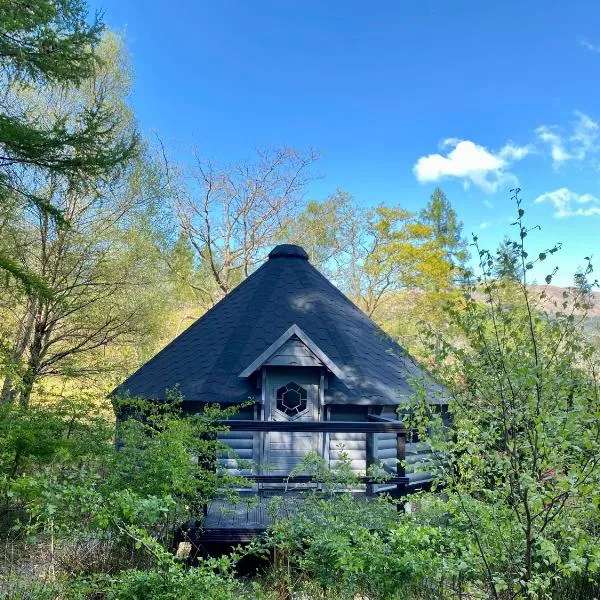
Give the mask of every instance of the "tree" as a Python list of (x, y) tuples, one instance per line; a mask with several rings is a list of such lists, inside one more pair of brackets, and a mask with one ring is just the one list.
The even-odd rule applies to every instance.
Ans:
[(441, 248), (456, 267), (463, 267), (468, 257), (467, 242), (462, 236), (462, 224), (458, 219), (457, 215), (450, 202), (443, 191), (438, 187), (436, 187), (426, 207), (420, 211), (419, 216), (421, 221), (432, 228), (434, 238)]
[(446, 279), (452, 265), (446, 260), (432, 236), (432, 229), (421, 222), (411, 213), (399, 207), (388, 207), (381, 205), (376, 208), (365, 212), (362, 227), (360, 222), (351, 230), (350, 251), (346, 284), (352, 295), (369, 316), (374, 316), (386, 298), (390, 293), (408, 289), (424, 289), (440, 278)]
[(275, 150), (258, 151), (255, 160), (222, 168), (196, 157), (196, 163), (192, 173), (195, 185), (190, 189), (172, 182), (175, 209), (181, 231), (194, 251), (199, 265), (207, 274), (207, 282), (193, 284), (204, 305), (210, 307), (229, 292), (265, 258), (266, 253), (277, 239), (283, 223), (296, 213), (303, 196), (304, 189), (310, 177), (309, 169), (318, 157), (314, 152), (303, 153), (291, 148), (280, 148)]
[(281, 242), (301, 245), (308, 253), (312, 264), (329, 277), (337, 281), (346, 267), (347, 257), (351, 236), (350, 232), (357, 224), (359, 210), (352, 196), (339, 188), (335, 193), (322, 201), (311, 200), (306, 205), (303, 211), (286, 221), (278, 236)]
[(503, 240), (499, 245), (495, 253), (493, 274), (498, 278), (517, 282), (520, 278), (520, 251), (519, 244), (513, 241), (506, 235)]
[[(144, 297), (142, 293), (128, 295), (128, 291), (140, 286), (144, 261), (130, 252), (128, 228), (136, 212), (145, 210), (149, 197), (156, 197), (156, 182), (144, 181), (145, 167), (139, 159), (109, 179), (95, 174), (78, 186), (70, 179), (54, 175), (47, 179), (34, 177), (27, 181), (33, 195), (43, 201), (23, 211), (18, 204), (4, 230), (2, 250), (22, 272), (31, 273), (52, 292), (48, 294), (37, 293), (17, 282), (8, 287), (2, 299), (13, 318), (14, 329), (4, 332), (7, 361), (2, 397), (5, 402), (19, 397), (21, 403), (27, 406), (34, 384), (41, 378), (53, 375), (80, 375), (103, 371), (103, 360), (95, 363), (79, 360), (137, 330)], [(67, 91), (51, 88), (29, 99), (29, 103), (50, 122), (69, 118), (77, 109), (95, 106), (98, 94), (118, 119), (119, 127), (114, 125), (111, 135), (119, 139), (128, 137), (135, 125), (125, 101), (129, 82), (122, 60), (123, 50), (120, 38), (106, 33), (98, 50), (103, 67), (95, 71), (92, 78)], [(53, 218), (46, 206), (55, 207), (69, 224)]]
[[(63, 92), (75, 89), (86, 81), (91, 81), (103, 62), (97, 51), (104, 26), (97, 15), (91, 24), (86, 23), (87, 10), (83, 0), (36, 0), (29, 2), (2, 0), (0, 4), (0, 80), (4, 89), (0, 99), (0, 203), (23, 203), (22, 210), (31, 205), (47, 213), (61, 225), (65, 225), (65, 215), (44, 196), (36, 193), (31, 180), (63, 179), (71, 189), (85, 187), (93, 179), (109, 178), (135, 154), (138, 140), (135, 131), (123, 127), (123, 114), (115, 110), (102, 85), (83, 107), (71, 105), (72, 113), (40, 113), (39, 97), (46, 95), (57, 97)], [(0, 266), (22, 282), (30, 290), (46, 294), (50, 292), (41, 281), (17, 264), (6, 253), (0, 253)], [(122, 135), (115, 135), (115, 131), (121, 131)]]
[(352, 196), (338, 189), (334, 195), (321, 202), (310, 202), (306, 208), (282, 233), (282, 238), (296, 243), (307, 244), (316, 258), (315, 264), (321, 269), (371, 317), (381, 317), (383, 304), (398, 292), (409, 289), (430, 289), (433, 283), (438, 282), (440, 286), (449, 280), (452, 264), (434, 236), (432, 227), (424, 223), (414, 214), (400, 207), (389, 207), (382, 205), (370, 210), (358, 205)]
[[(533, 266), (558, 251), (558, 245), (533, 255), (525, 241), (532, 228), (527, 228), (517, 189), (515, 196), (519, 213), (514, 224), (517, 229), (518, 275), (511, 298), (506, 299), (506, 282), (495, 277), (493, 255), (474, 242), (480, 261), (480, 275), (466, 291), (461, 309), (453, 312), (453, 323), (462, 333), (460, 340), (436, 338), (432, 344), (440, 374), (444, 374), (450, 389), (451, 435), (444, 429), (429, 428), (442, 434), (433, 440), (445, 454), (441, 477), (447, 498), (444, 509), (450, 520), (469, 537), (474, 550), (478, 553), (490, 594), (493, 598), (508, 597), (554, 597), (562, 582), (574, 577), (588, 577), (598, 565), (592, 549), (598, 547), (598, 536), (594, 531), (599, 503), (600, 476), (599, 361), (597, 350), (585, 340), (581, 327), (589, 302), (589, 285), (565, 292), (565, 304), (551, 315), (544, 308), (545, 295), (528, 287), (528, 275)], [(589, 263), (580, 283), (589, 278), (592, 269)], [(483, 290), (485, 302), (477, 299)], [(553, 271), (545, 280), (551, 283)]]

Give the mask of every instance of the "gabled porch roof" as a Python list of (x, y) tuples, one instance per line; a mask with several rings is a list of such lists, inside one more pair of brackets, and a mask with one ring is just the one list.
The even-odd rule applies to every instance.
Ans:
[[(242, 378), (249, 377), (264, 365), (270, 363), (275, 364), (269, 360), (275, 355), (294, 337), (301, 341), (304, 346), (314, 357), (316, 361), (309, 365), (308, 364), (302, 365), (300, 360), (295, 364), (298, 366), (324, 366), (332, 373), (341, 379), (343, 378), (342, 371), (310, 338), (299, 326), (295, 324), (290, 327), (238, 375)], [(288, 365), (294, 365), (291, 361)]]

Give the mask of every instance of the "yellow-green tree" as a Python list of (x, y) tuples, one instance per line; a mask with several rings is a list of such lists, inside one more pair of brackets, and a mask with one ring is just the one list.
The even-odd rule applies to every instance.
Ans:
[[(62, 176), (32, 177), (23, 182), (43, 204), (32, 203), (27, 209), (17, 200), (4, 223), (0, 250), (23, 272), (32, 273), (50, 293), (43, 293), (15, 278), (9, 278), (0, 296), (3, 317), (0, 332), (4, 352), (2, 401), (18, 399), (27, 406), (34, 385), (41, 379), (51, 376), (87, 376), (107, 371), (106, 357), (114, 346), (126, 341), (143, 345), (151, 328), (149, 318), (157, 309), (147, 296), (154, 272), (147, 262), (152, 258), (139, 250), (139, 239), (132, 234), (136, 224), (160, 194), (160, 183), (141, 156), (109, 174), (93, 175), (74, 186), (72, 178)], [(100, 66), (76, 88), (48, 87), (43, 92), (27, 89), (20, 90), (40, 118), (48, 122), (76, 120), (78, 110), (92, 110), (99, 97), (120, 118), (111, 133), (117, 139), (128, 138), (135, 133), (135, 122), (126, 102), (129, 86), (129, 78), (122, 43), (118, 36), (107, 32), (98, 48)], [(62, 219), (54, 218), (45, 206), (53, 206), (62, 215)]]

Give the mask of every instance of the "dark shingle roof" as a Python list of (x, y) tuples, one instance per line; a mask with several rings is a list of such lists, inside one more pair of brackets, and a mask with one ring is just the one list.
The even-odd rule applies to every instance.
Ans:
[(238, 377), (240, 373), (291, 326), (295, 324), (345, 373), (342, 379), (332, 376), (325, 397), (325, 402), (349, 404), (397, 404), (413, 392), (408, 379), (415, 377), (423, 379), (432, 395), (444, 392), (425, 371), (419, 368), (401, 347), (378, 327), (331, 283), (309, 263), (307, 253), (298, 246), (283, 244), (272, 250), (267, 261), (228, 295), (119, 386), (112, 394), (127, 393), (151, 399), (165, 399), (165, 390), (178, 386), (186, 401), (217, 402), (241, 402), (260, 394), (248, 379)]

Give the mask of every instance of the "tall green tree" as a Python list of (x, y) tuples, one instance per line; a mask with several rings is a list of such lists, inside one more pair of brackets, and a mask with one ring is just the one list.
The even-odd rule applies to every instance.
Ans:
[[(69, 92), (92, 78), (101, 66), (102, 60), (97, 51), (104, 26), (98, 15), (88, 24), (86, 3), (81, 0), (34, 0), (27, 2), (0, 0), (0, 136), (0, 204), (20, 203), (24, 211), (31, 205), (45, 212), (64, 227), (67, 216), (43, 194), (38, 193), (32, 181), (63, 179), (71, 189), (81, 189), (90, 184), (90, 179), (110, 179), (135, 153), (138, 140), (135, 131), (123, 129), (123, 116), (99, 88), (84, 106), (72, 105), (72, 113), (40, 112), (39, 97), (45, 95), (56, 96), (59, 90)], [(49, 293), (43, 282), (19, 265), (7, 253), (0, 253), (0, 266), (37, 293)]]
[(495, 253), (493, 273), (498, 278), (513, 281), (519, 281), (520, 277), (520, 251), (519, 244), (513, 241), (506, 235), (500, 244), (499, 244)]
[(457, 267), (463, 267), (468, 257), (467, 241), (462, 237), (462, 230), (463, 226), (446, 195), (440, 188), (436, 187), (426, 207), (420, 211), (419, 216), (421, 221), (432, 228), (434, 238), (452, 263)]
[[(17, 200), (12, 215), (5, 225), (0, 248), (22, 272), (30, 273), (50, 290), (50, 294), (37, 293), (15, 281), (8, 286), (0, 299), (10, 314), (13, 325), (2, 331), (5, 351), (5, 378), (2, 393), (2, 400), (10, 401), (18, 397), (23, 405), (27, 405), (34, 385), (42, 378), (54, 375), (83, 375), (102, 371), (106, 365), (97, 352), (140, 330), (140, 313), (149, 308), (143, 301), (144, 258), (131, 251), (132, 238), (129, 232), (136, 214), (146, 209), (149, 199), (158, 196), (157, 185), (142, 160), (138, 158), (108, 177), (93, 172), (76, 184), (72, 180), (55, 174), (49, 177), (31, 177), (25, 182), (32, 195), (43, 200), (41, 204), (32, 204), (25, 210)], [(68, 89), (51, 85), (43, 91), (21, 90), (35, 111), (50, 123), (73, 118), (77, 111), (95, 107), (98, 96), (111, 112), (119, 116), (110, 134), (117, 140), (129, 138), (136, 124), (126, 102), (129, 86), (128, 72), (123, 60), (124, 47), (118, 36), (107, 32), (97, 50), (101, 64), (91, 77)], [(55, 219), (46, 206), (53, 206), (63, 218)]]

